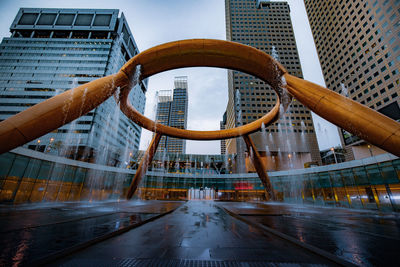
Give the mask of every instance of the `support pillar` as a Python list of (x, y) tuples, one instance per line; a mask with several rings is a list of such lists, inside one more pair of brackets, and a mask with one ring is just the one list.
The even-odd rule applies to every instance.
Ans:
[(261, 159), (260, 155), (255, 146), (251, 138), (247, 135), (242, 136), (245, 142), (251, 159), (258, 175), (263, 184), (268, 196), (269, 200), (275, 200), (275, 196), (271, 183), (267, 174), (266, 169), (261, 160)]
[(141, 161), (139, 165), (135, 175), (132, 181), (128, 190), (126, 198), (131, 199), (144, 175), (145, 175), (149, 165), (152, 161), (154, 155), (156, 151), (162, 135), (156, 132), (152, 140)]

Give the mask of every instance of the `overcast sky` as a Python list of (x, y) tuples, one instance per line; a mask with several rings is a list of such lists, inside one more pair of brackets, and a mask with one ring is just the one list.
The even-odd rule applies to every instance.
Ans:
[[(171, 41), (193, 38), (208, 38), (225, 40), (225, 17), (224, 0), (121, 0), (69, 0), (65, 1), (51, 0), (30, 1), (26, 0), (0, 0), (0, 8), (2, 16), (0, 18), (0, 38), (9, 36), (9, 28), (17, 12), (20, 7), (73, 8), (97, 8), (118, 9), (124, 13), (140, 51), (145, 50), (159, 44)], [(228, 101), (227, 71), (223, 69), (209, 68), (186, 68), (162, 73), (151, 77), (149, 81), (145, 115), (153, 120), (155, 116), (155, 92), (159, 90), (172, 89), (174, 76), (188, 76), (189, 96), (188, 128), (199, 130), (217, 130)], [(291, 15), (304, 76), (308, 80), (316, 83), (325, 86), (315, 47), (302, 0), (288, 0), (291, 10)], [(336, 127), (316, 116), (313, 116), (320, 149), (325, 149), (340, 143)], [(200, 154), (220, 154), (220, 141), (187, 141), (187, 153)], [(147, 130), (143, 130), (140, 149), (146, 149), (152, 135)]]

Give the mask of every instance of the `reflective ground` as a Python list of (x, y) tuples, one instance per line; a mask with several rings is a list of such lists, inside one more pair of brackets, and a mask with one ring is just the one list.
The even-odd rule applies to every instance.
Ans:
[(275, 204), (267, 203), (263, 204), (243, 203), (224, 203), (223, 206), (233, 212), (250, 221), (261, 224), (295, 238), (303, 243), (312, 245), (357, 265), (364, 266), (394, 266), (399, 264), (398, 258), (398, 254), (400, 247), (400, 218), (399, 214), (393, 213), (381, 213), (374, 211), (369, 211), (349, 209), (327, 208), (308, 206), (284, 204)]
[(5, 206), (0, 206), (0, 266), (9, 266), (30, 265), (36, 263), (40, 265), (42, 261), (46, 262), (50, 257), (64, 253), (69, 249), (80, 249), (97, 238), (108, 237), (114, 233), (140, 224), (178, 207), (182, 202), (131, 201), (133, 202), (100, 202), (58, 203), (26, 204), (13, 207)]
[(78, 266), (96, 262), (100, 263), (109, 262), (110, 265), (119, 263), (121, 259), (140, 260), (140, 264), (147, 265), (165, 264), (172, 259), (196, 260), (200, 262), (220, 263), (226, 260), (229, 264), (233, 262), (248, 263), (259, 263), (263, 265), (267, 263), (282, 264), (294, 263), (309, 264), (329, 264), (330, 262), (290, 243), (235, 219), (219, 208), (217, 203), (210, 201), (192, 201), (186, 203), (171, 214), (137, 228), (127, 233), (98, 244), (64, 259), (59, 262), (65, 266)]
[[(388, 266), (397, 265), (396, 257), (400, 246), (400, 217), (394, 213), (383, 213), (342, 209), (320, 208), (283, 204), (232, 202), (195, 201), (183, 202), (161, 201), (130, 201), (132, 202), (60, 203), (11, 206), (0, 206), (0, 225), (1, 229), (0, 250), (0, 266), (37, 265), (47, 264), (53, 266), (266, 266), (307, 266), (317, 264), (327, 266), (341, 265), (378, 266)], [(318, 253), (319, 248), (327, 254)]]

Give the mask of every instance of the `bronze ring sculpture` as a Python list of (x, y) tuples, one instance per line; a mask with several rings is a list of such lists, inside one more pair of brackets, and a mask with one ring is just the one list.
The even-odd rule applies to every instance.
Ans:
[[(253, 75), (261, 79), (276, 88), (281, 87), (281, 79), (286, 70), (277, 62), (273, 58), (259, 50), (245, 45), (231, 42), (215, 40), (187, 40), (169, 43), (146, 50), (126, 63), (121, 69), (131, 80), (137, 66), (140, 65), (142, 70), (141, 77), (143, 79), (160, 72), (183, 67), (195, 67), (199, 66), (218, 67), (239, 70)], [(252, 133), (261, 129), (262, 124), (269, 125), (277, 119), (279, 114), (280, 97), (272, 110), (261, 118), (246, 125), (240, 126), (236, 128), (216, 131), (195, 131), (175, 128), (156, 123), (150, 120), (135, 110), (129, 102), (128, 98), (129, 90), (121, 90), (120, 102), (123, 113), (140, 126), (150, 131), (174, 137), (195, 140), (208, 140), (227, 139), (242, 136)]]
[[(261, 128), (263, 122), (266, 126), (278, 119), (280, 99), (270, 112), (260, 119), (249, 124), (232, 129), (217, 131), (192, 131), (173, 128), (153, 122), (140, 114), (132, 107), (128, 100), (129, 88), (137, 66), (142, 66), (141, 78), (143, 79), (160, 72), (177, 68), (201, 66), (227, 68), (245, 72), (261, 79), (275, 88), (285, 86), (289, 93), (304, 105), (317, 114), (338, 126), (383, 149), (395, 155), (400, 156), (400, 123), (393, 120), (367, 107), (323, 87), (290, 75), (282, 66), (265, 53), (249, 46), (221, 40), (193, 39), (168, 43), (151, 48), (135, 56), (126, 63), (118, 73), (96, 80), (75, 88), (73, 94), (70, 90), (51, 98), (28, 109), (0, 123), (0, 154), (35, 139), (85, 114), (102, 103), (114, 93), (118, 86), (122, 89), (119, 97), (122, 112), (140, 126), (156, 133), (140, 165), (128, 191), (128, 199), (132, 196), (145, 172), (153, 156), (162, 135), (167, 135), (180, 138), (201, 140), (224, 139), (243, 136), (249, 150), (253, 150), (253, 160), (258, 174), (269, 194), (270, 199), (274, 197), (266, 172), (252, 141), (247, 135)], [(64, 115), (62, 111), (67, 100), (69, 105), (69, 112)], [(282, 84), (283, 77), (287, 84)]]

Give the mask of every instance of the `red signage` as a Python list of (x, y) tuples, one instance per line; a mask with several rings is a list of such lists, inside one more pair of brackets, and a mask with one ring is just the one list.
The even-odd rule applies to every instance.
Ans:
[(253, 184), (252, 184), (248, 182), (236, 182), (234, 183), (233, 183), (235, 191), (236, 190), (246, 190), (253, 189)]

